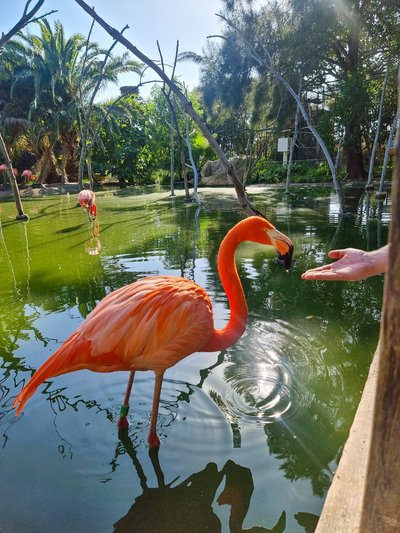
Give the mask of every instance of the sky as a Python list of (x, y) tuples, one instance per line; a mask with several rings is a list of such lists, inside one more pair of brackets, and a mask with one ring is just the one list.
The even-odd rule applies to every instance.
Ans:
[[(88, 0), (87, 5), (95, 7), (96, 12), (110, 25), (119, 31), (127, 24), (130, 28), (124, 31), (124, 36), (134, 45), (152, 59), (158, 59), (157, 40), (159, 41), (165, 63), (172, 63), (175, 53), (176, 41), (179, 40), (179, 51), (192, 51), (200, 54), (207, 41), (207, 36), (220, 33), (220, 25), (215, 13), (222, 11), (222, 0)], [(81, 33), (86, 37), (89, 31), (92, 19), (74, 0), (46, 0), (39, 13), (44, 14), (54, 10), (59, 11), (48, 17), (50, 21), (61, 20), (67, 37), (75, 33)], [(9, 31), (21, 17), (27, 0), (0, 0), (0, 33)], [(177, 73), (190, 89), (195, 87), (199, 79), (199, 67), (191, 62), (178, 63)], [(112, 43), (111, 37), (100, 27), (96, 23), (91, 39), (107, 49)], [(120, 76), (120, 85), (135, 85), (138, 81), (138, 76), (134, 74)], [(120, 95), (116, 85), (109, 87), (102, 96), (109, 98)], [(121, 55), (126, 49), (118, 44), (113, 51)], [(145, 85), (140, 94), (145, 97), (149, 94), (150, 87)], [(32, 33), (36, 33), (35, 24), (27, 26)], [(150, 71), (147, 80), (155, 79)], [(32, 0), (31, 5), (37, 3)]]

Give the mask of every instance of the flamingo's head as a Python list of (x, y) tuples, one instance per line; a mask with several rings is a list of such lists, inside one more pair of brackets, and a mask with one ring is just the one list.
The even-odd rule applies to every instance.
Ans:
[(254, 216), (243, 220), (238, 226), (243, 226), (241, 233), (241, 240), (247, 240), (263, 244), (272, 246), (276, 249), (278, 256), (284, 263), (286, 269), (289, 269), (292, 263), (293, 251), (293, 243), (287, 236), (279, 231), (265, 218), (261, 216)]

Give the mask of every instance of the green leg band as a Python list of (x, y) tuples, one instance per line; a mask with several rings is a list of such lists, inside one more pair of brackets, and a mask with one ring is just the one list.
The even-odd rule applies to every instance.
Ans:
[(121, 405), (120, 412), (120, 416), (122, 417), (126, 417), (128, 413), (129, 409), (129, 405), (125, 406), (126, 405)]

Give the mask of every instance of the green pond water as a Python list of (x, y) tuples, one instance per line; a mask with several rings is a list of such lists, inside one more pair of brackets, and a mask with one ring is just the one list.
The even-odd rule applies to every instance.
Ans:
[(29, 223), (16, 222), (13, 201), (0, 201), (0, 475), (0, 531), (32, 533), (172, 532), (236, 532), (257, 527), (254, 531), (313, 532), (358, 404), (379, 334), (383, 283), (383, 276), (355, 283), (304, 282), (299, 277), (303, 271), (326, 261), (328, 249), (353, 246), (371, 250), (386, 243), (391, 201), (378, 204), (374, 197), (348, 190), (346, 203), (353, 216), (338, 220), (338, 203), (330, 189), (295, 188), (288, 197), (279, 189), (249, 188), (249, 194), (260, 211), (295, 242), (294, 266), (288, 273), (276, 262), (274, 249), (243, 243), (236, 257), (249, 307), (249, 320), (245, 334), (234, 346), (220, 353), (196, 353), (165, 372), (158, 423), (161, 446), (158, 454), (149, 451), (147, 441), (154, 380), (152, 372), (138, 372), (132, 392), (129, 433), (119, 436), (116, 423), (128, 376), (123, 372), (104, 374), (82, 371), (60, 376), (43, 384), (25, 407), (22, 415), (16, 418), (11, 403), (36, 368), (49, 357), (107, 293), (147, 275), (166, 274), (189, 277), (207, 289), (213, 301), (216, 327), (222, 327), (230, 314), (216, 268), (217, 249), (224, 235), (243, 215), (232, 194), (221, 189), (202, 191), (208, 208), (195, 217), (196, 206), (184, 203), (182, 193), (172, 199), (167, 192), (126, 191), (97, 193), (99, 227), (94, 232), (83, 210), (76, 208), (76, 194), (24, 199), (24, 208), (30, 217)]

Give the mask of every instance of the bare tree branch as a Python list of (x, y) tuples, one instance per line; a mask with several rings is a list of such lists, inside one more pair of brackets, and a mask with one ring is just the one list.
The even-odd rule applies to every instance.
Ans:
[(18, 22), (14, 26), (7, 34), (2, 33), (0, 40), (0, 49), (17, 33), (21, 30), (28, 24), (32, 22), (36, 21), (44, 17), (57, 12), (57, 10), (53, 10), (39, 17), (34, 18), (34, 16), (42, 6), (45, 0), (38, 0), (34, 7), (29, 11), (28, 10), (31, 0), (28, 0), (25, 6), (23, 14)]
[[(101, 64), (98, 79), (91, 96), (88, 107), (85, 114), (83, 128), (83, 134), (81, 140), (81, 150), (78, 175), (78, 186), (80, 190), (83, 188), (83, 177), (87, 146), (86, 145), (89, 132), (89, 124), (93, 106), (94, 100), (104, 78), (105, 67), (113, 49), (117, 45), (117, 40), (114, 41), (107, 51)], [(92, 189), (93, 187), (93, 179), (89, 172), (89, 178)], [(127, 25), (122, 29), (121, 33), (126, 30), (129, 26)]]
[[(176, 109), (176, 101), (172, 102), (171, 95), (171, 88), (169, 87), (167, 92), (165, 81), (163, 83), (162, 92), (169, 106), (171, 115), (171, 128), (175, 127), (178, 143), (181, 165), (182, 177), (184, 182), (185, 194), (185, 199), (189, 201), (190, 199), (190, 194), (187, 175), (186, 160), (183, 142), (183, 137), (179, 125)], [(162, 53), (158, 40), (157, 45), (160, 57), (162, 71), (165, 73), (165, 67)], [(177, 41), (175, 57), (174, 59), (173, 72), (174, 74), (179, 47), (179, 42)]]

